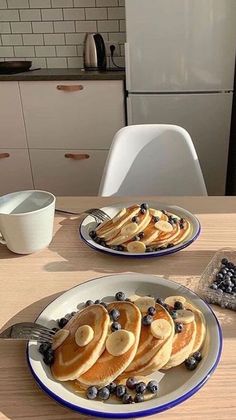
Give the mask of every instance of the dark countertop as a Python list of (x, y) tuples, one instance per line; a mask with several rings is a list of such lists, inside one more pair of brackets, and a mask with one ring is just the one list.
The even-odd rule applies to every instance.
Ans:
[(36, 70), (14, 74), (0, 74), (0, 81), (38, 81), (45, 80), (43, 81), (58, 80), (125, 80), (125, 71), (114, 71), (110, 70), (104, 71), (86, 71), (82, 69), (44, 69)]

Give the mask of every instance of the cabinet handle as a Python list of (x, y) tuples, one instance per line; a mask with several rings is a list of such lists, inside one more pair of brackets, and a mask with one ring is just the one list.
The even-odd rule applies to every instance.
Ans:
[(84, 89), (83, 85), (57, 85), (57, 89), (62, 91), (71, 92), (80, 91)]
[(1, 153), (0, 155), (0, 159), (6, 158), (10, 157), (10, 154), (8, 153)]
[(75, 160), (82, 160), (89, 159), (90, 155), (86, 154), (80, 154), (70, 153), (66, 153), (65, 156), (65, 158), (67, 158)]

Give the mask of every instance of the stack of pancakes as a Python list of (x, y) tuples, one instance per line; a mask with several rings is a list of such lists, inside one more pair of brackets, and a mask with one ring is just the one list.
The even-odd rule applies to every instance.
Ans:
[(191, 230), (191, 226), (188, 220), (184, 220), (172, 213), (151, 208), (145, 208), (137, 204), (121, 209), (118, 214), (110, 220), (99, 225), (96, 230), (96, 238), (103, 242), (106, 247), (114, 248), (122, 246), (122, 250), (134, 253), (142, 253), (154, 248), (155, 250), (161, 247), (174, 246), (183, 242), (188, 236)]
[[(126, 377), (141, 375), (148, 375), (160, 369), (168, 369), (179, 365), (194, 352), (201, 348), (205, 337), (205, 321), (202, 313), (182, 296), (171, 296), (164, 301), (168, 303), (168, 310), (162, 305), (155, 303), (154, 298), (133, 296), (130, 301), (116, 301), (108, 304), (107, 310), (99, 304), (88, 306), (76, 314), (63, 329), (66, 334), (59, 334), (63, 339), (59, 339), (55, 352), (55, 360), (51, 368), (54, 378), (59, 381), (76, 381), (84, 389), (92, 385), (102, 387)], [(175, 333), (175, 323), (169, 312), (174, 306), (175, 301), (181, 300), (185, 310), (179, 311), (179, 317), (184, 325), (181, 333)], [(115, 308), (120, 312), (119, 322), (122, 330), (112, 332), (109, 312)], [(154, 306), (156, 310), (151, 325), (143, 325), (142, 319), (150, 306)]]

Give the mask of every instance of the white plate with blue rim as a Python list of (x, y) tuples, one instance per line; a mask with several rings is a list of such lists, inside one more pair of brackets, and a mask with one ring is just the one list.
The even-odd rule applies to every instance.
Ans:
[[(197, 239), (201, 231), (201, 227), (199, 222), (197, 218), (192, 213), (185, 209), (178, 206), (170, 205), (159, 204), (156, 202), (149, 202), (148, 204), (150, 208), (159, 209), (172, 213), (183, 219), (187, 220), (190, 224), (190, 230), (188, 236), (180, 243), (174, 246), (160, 249), (156, 249), (151, 252), (135, 253), (128, 252), (115, 249), (104, 246), (98, 243), (93, 239), (91, 238), (90, 233), (99, 225), (91, 215), (86, 216), (81, 223), (79, 229), (79, 233), (83, 241), (89, 246), (93, 249), (111, 255), (140, 258), (147, 257), (155, 257), (167, 255), (177, 252), (187, 247)], [(122, 208), (131, 206), (134, 203), (124, 203), (122, 204), (116, 204), (100, 208), (105, 212), (112, 218), (119, 212)]]
[(36, 321), (48, 327), (57, 327), (57, 320), (66, 314), (81, 308), (87, 300), (103, 299), (107, 301), (119, 291), (123, 291), (127, 297), (134, 294), (145, 295), (150, 295), (164, 298), (171, 295), (181, 295), (192, 302), (204, 315), (206, 322), (206, 336), (203, 347), (201, 350), (203, 358), (195, 370), (189, 371), (182, 365), (167, 371), (160, 377), (160, 371), (153, 374), (146, 380), (159, 379), (159, 391), (156, 397), (148, 401), (140, 403), (124, 405), (109, 398), (106, 402), (96, 400), (89, 400), (82, 396), (75, 393), (68, 384), (54, 380), (50, 368), (44, 364), (42, 356), (38, 351), (39, 345), (34, 341), (29, 341), (27, 349), (27, 357), (29, 366), (34, 378), (43, 391), (59, 403), (66, 407), (83, 414), (105, 418), (118, 419), (141, 417), (155, 414), (169, 409), (185, 401), (198, 391), (212, 375), (219, 362), (222, 349), (222, 332), (217, 319), (209, 305), (193, 292), (175, 282), (152, 275), (128, 273), (102, 277), (86, 282), (71, 289), (64, 293), (47, 306), (38, 317)]

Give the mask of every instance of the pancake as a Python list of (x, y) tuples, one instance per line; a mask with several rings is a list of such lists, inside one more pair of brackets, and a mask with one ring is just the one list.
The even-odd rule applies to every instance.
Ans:
[(98, 387), (102, 387), (107, 385), (118, 377), (130, 364), (135, 357), (139, 342), (141, 326), (141, 314), (138, 308), (133, 303), (124, 301), (122, 302), (117, 301), (108, 305), (108, 312), (115, 308), (119, 310), (120, 313), (119, 322), (124, 330), (130, 331), (134, 334), (135, 338), (134, 344), (132, 346), (126, 353), (118, 356), (113, 356), (105, 349), (101, 356), (91, 368), (82, 375), (77, 378), (82, 387), (87, 386), (95, 385)]
[(166, 364), (170, 357), (172, 348), (172, 344), (174, 333), (174, 323), (171, 317), (164, 307), (156, 303), (156, 313), (153, 318), (154, 321), (158, 319), (164, 319), (170, 323), (171, 327), (171, 333), (169, 337), (165, 339), (161, 339), (155, 338), (152, 334), (149, 326), (142, 326), (141, 331), (140, 339), (138, 349), (136, 355), (134, 359), (128, 367), (125, 372), (125, 374), (129, 374), (131, 376), (137, 374), (143, 374), (149, 367), (149, 365), (155, 365), (154, 371), (160, 369)]
[(202, 346), (205, 338), (206, 332), (206, 326), (204, 317), (200, 310), (199, 310), (191, 304), (188, 302), (185, 303), (185, 308), (193, 311), (195, 316), (196, 330), (196, 334), (194, 343), (193, 347), (192, 352), (193, 353), (201, 349)]
[[(74, 316), (67, 324), (64, 329), (69, 331), (69, 335), (65, 340), (55, 351), (55, 360), (51, 367), (51, 370), (54, 378), (60, 381), (64, 381), (76, 379), (77, 377), (85, 372), (92, 367), (104, 350), (110, 321), (109, 315), (106, 309), (101, 305), (92, 305), (87, 307)], [(78, 328), (83, 325), (88, 325), (94, 330), (94, 337), (90, 343), (83, 347), (78, 346), (75, 341), (75, 334)]]

